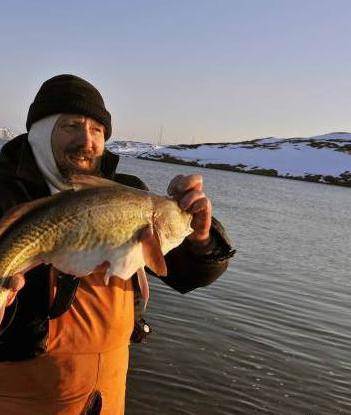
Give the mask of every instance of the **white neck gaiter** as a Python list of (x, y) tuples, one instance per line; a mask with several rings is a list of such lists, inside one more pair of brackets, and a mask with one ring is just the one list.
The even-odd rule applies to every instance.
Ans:
[(51, 194), (57, 193), (61, 191), (68, 190), (73, 187), (63, 178), (58, 169), (53, 155), (51, 138), (54, 127), (61, 114), (56, 114), (42, 119), (32, 124), (31, 128), (28, 135), (28, 140), (33, 152), (37, 164), (49, 187)]

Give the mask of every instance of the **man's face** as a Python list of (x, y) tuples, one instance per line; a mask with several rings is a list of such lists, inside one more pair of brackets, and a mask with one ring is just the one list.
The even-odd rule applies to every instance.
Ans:
[(64, 114), (58, 119), (53, 130), (51, 138), (53, 154), (58, 168), (64, 178), (69, 178), (73, 174), (98, 174), (100, 166), (101, 157), (103, 153), (105, 142), (104, 137), (105, 129), (103, 125), (91, 118), (85, 116)]

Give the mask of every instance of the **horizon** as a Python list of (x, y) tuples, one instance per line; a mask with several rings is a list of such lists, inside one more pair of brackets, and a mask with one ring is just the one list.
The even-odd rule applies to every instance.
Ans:
[(25, 120), (29, 106), (42, 83), (58, 73), (73, 73), (90, 81), (100, 90), (113, 120), (113, 136), (134, 140), (149, 138), (155, 142), (161, 138), (166, 144), (212, 142), (238, 142), (270, 137), (285, 138), (317, 136), (327, 132), (351, 130), (348, 109), (351, 103), (350, 85), (351, 53), (349, 46), (351, 31), (348, 17), (351, 11), (351, 3), (345, 0), (311, 0), (307, 3), (301, 0), (281, 2), (277, 0), (256, 1), (224, 0), (216, 4), (209, 0), (168, 1), (150, 0), (148, 4), (135, 0), (126, 4), (120, 1), (104, 1), (100, 4), (78, 0), (73, 4), (63, 0), (59, 6), (39, 0), (30, 4), (23, 0), (11, 1), (5, 0), (2, 9), (4, 18), (0, 31), (3, 60), (7, 63), (0, 68), (0, 87), (3, 98), (0, 103), (0, 124), (19, 132), (25, 132)]
[[(351, 134), (351, 132), (345, 131), (330, 131), (332, 132), (317, 134), (313, 134), (309, 136), (277, 137), (279, 136), (262, 136), (255, 138), (247, 139), (240, 139), (233, 141), (215, 141), (183, 142), (182, 141), (176, 142), (160, 142), (159, 138), (151, 139), (144, 137), (135, 137), (129, 138), (118, 136), (112, 135), (107, 141), (108, 144), (116, 140), (122, 141), (126, 141), (138, 143), (155, 145), (161, 146), (182, 145), (217, 144), (238, 144), (255, 141), (270, 139), (284, 140), (301, 139), (301, 140), (306, 139), (320, 138), (331, 135), (340, 134), (340, 135), (347, 134)], [(3, 130), (7, 130), (9, 134), (13, 135), (12, 139), (13, 138), (24, 133), (24, 132), (15, 131), (9, 127), (5, 126), (0, 126), (0, 132)]]

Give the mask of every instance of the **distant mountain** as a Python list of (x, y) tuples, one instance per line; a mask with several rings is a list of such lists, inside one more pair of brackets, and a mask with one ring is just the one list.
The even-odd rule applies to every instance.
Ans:
[(121, 155), (130, 156), (151, 160), (227, 170), (238, 172), (255, 174), (332, 184), (351, 186), (351, 134), (346, 132), (337, 132), (318, 136), (303, 138), (297, 137), (286, 139), (272, 137), (243, 142), (229, 143), (209, 143), (190, 145), (159, 146), (138, 142), (114, 140), (109, 145), (110, 150)]
[(15, 137), (16, 136), (15, 132), (14, 132), (10, 129), (6, 127), (0, 127), (0, 139), (5, 140), (9, 140)]

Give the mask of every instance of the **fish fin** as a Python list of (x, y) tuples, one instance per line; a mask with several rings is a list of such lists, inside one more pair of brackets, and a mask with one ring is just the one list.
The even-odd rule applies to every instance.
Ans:
[(149, 268), (159, 276), (167, 276), (167, 268), (161, 248), (159, 238), (156, 231), (151, 228), (151, 226), (148, 226), (141, 231), (140, 240), (142, 244), (142, 248), (145, 264)]
[(149, 286), (147, 277), (145, 271), (143, 267), (142, 267), (137, 270), (138, 281), (142, 297), (144, 301), (144, 312), (145, 310), (149, 299), (150, 293)]
[(96, 274), (100, 274), (105, 275), (107, 272), (110, 266), (110, 262), (106, 260), (100, 264), (96, 266), (92, 272), (92, 273)]
[(51, 196), (45, 197), (37, 199), (33, 201), (27, 202), (22, 203), (6, 211), (2, 217), (0, 221), (0, 236), (15, 223), (28, 214), (43, 206), (51, 204), (56, 202), (57, 200), (62, 198), (66, 192), (61, 192)]
[(72, 175), (70, 179), (70, 183), (72, 184), (73, 188), (75, 191), (87, 188), (101, 187), (122, 186), (122, 185), (114, 181), (104, 178), (98, 176), (86, 175)]
[(70, 179), (70, 183), (75, 191), (92, 188), (111, 187), (118, 188), (122, 191), (127, 191), (133, 194), (141, 194), (145, 195), (146, 194), (151, 194), (148, 191), (128, 186), (115, 181), (104, 178), (98, 176), (84, 175), (73, 175)]
[(106, 286), (109, 284), (109, 280), (111, 276), (108, 272), (109, 269), (111, 264), (110, 263), (110, 262), (106, 260), (99, 265), (96, 266), (92, 273), (101, 275), (102, 277), (103, 275), (103, 279)]

